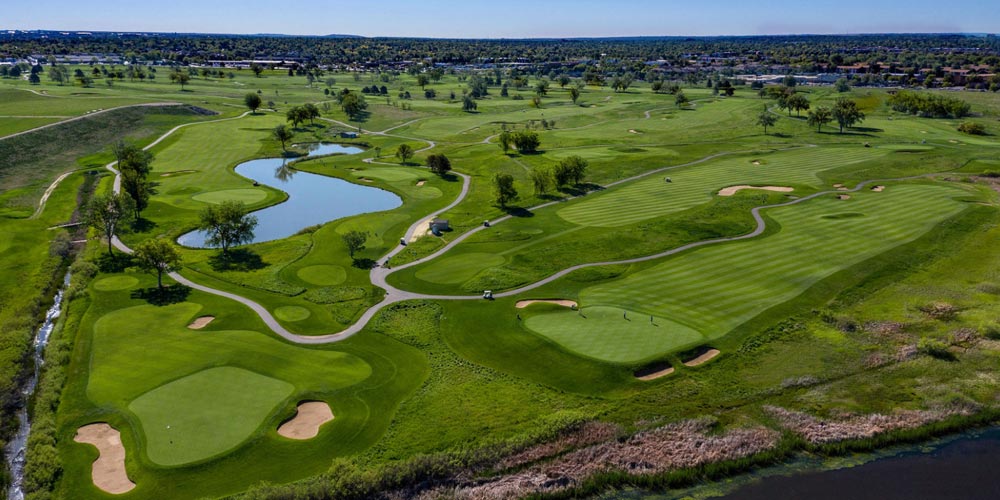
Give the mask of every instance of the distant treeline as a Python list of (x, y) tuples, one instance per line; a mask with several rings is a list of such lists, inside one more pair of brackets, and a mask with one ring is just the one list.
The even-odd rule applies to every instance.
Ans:
[(906, 113), (928, 117), (945, 118), (961, 118), (969, 115), (971, 107), (968, 103), (959, 99), (936, 94), (922, 93), (910, 91), (901, 91), (889, 97), (888, 103), (893, 110)]
[(693, 57), (702, 56), (702, 61), (739, 59), (750, 64), (791, 66), (807, 71), (845, 64), (882, 63), (911, 67), (960, 66), (966, 64), (1000, 65), (1000, 40), (995, 36), (977, 36), (957, 34), (863, 35), (810, 35), (723, 37), (645, 37), (631, 38), (480, 40), (391, 38), (148, 34), (29, 32), (0, 33), (0, 57), (26, 57), (31, 55), (118, 54), (131, 61), (166, 61), (180, 63), (198, 63), (211, 60), (282, 59), (322, 65), (395, 64), (411, 61), (428, 61), (452, 64), (503, 62), (541, 63), (592, 60), (648, 61), (663, 60), (683, 66)]

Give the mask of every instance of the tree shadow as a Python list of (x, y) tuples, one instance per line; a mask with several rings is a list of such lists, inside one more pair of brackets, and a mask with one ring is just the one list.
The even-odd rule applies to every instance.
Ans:
[(131, 255), (119, 253), (111, 254), (102, 253), (97, 259), (96, 263), (99, 270), (103, 273), (119, 273), (124, 272), (127, 268), (132, 266), (133, 259)]
[(191, 292), (192, 288), (179, 284), (175, 284), (161, 288), (155, 287), (144, 288), (132, 291), (131, 298), (144, 300), (153, 305), (162, 306), (178, 303), (186, 301)]
[(268, 265), (257, 253), (245, 248), (238, 248), (236, 249), (231, 249), (226, 253), (221, 252), (209, 258), (209, 263), (213, 270), (218, 271), (250, 271), (264, 268)]
[(352, 266), (359, 269), (370, 269), (374, 268), (377, 264), (375, 260), (368, 258), (353, 258), (352, 261)]
[(515, 217), (524, 218), (534, 217), (534, 213), (522, 207), (513, 207), (509, 206), (501, 208), (504, 212), (511, 216)]
[(452, 173), (448, 172), (440, 175), (439, 176), (441, 179), (447, 182), (457, 182), (461, 180), (460, 177)]
[(132, 231), (138, 233), (143, 233), (148, 232), (158, 226), (154, 221), (144, 218), (145, 217), (140, 217), (140, 218), (131, 222), (130, 226)]
[(563, 186), (559, 188), (559, 191), (567, 195), (575, 197), (586, 195), (588, 193), (594, 191), (600, 191), (605, 189), (603, 186), (592, 183), (583, 183), (581, 184)]

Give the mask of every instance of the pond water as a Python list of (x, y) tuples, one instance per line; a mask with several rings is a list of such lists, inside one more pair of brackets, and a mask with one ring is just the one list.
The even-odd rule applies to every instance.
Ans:
[(901, 446), (867, 454), (826, 458), (804, 455), (788, 463), (688, 489), (657, 493), (633, 489), (602, 494), (594, 498), (602, 500), (657, 500), (680, 499), (752, 500), (793, 499), (830, 500), (909, 500), (944, 499), (983, 500), (1000, 498), (1000, 428), (994, 427), (972, 431), (919, 445)]
[[(249, 160), (237, 166), (235, 171), (248, 179), (280, 189), (288, 194), (289, 198), (282, 203), (253, 212), (258, 220), (253, 243), (269, 241), (288, 237), (305, 228), (337, 219), (358, 214), (392, 209), (402, 205), (402, 200), (391, 192), (372, 187), (355, 184), (340, 179), (294, 170), (286, 166), (289, 160), (280, 158)], [(309, 151), (308, 157), (338, 153), (351, 154), (362, 152), (361, 148), (336, 144), (317, 144), (300, 146)], [(201, 231), (192, 231), (179, 237), (177, 242), (184, 246), (204, 248), (207, 235)]]

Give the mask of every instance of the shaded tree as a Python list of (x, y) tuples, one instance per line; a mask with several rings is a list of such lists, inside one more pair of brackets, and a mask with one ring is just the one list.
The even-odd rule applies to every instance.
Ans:
[(246, 106), (251, 112), (251, 113), (256, 114), (256, 110), (261, 106), (262, 102), (261, 98), (258, 94), (250, 92), (246, 94), (244, 98), (244, 102)]
[(283, 151), (286, 150), (286, 142), (292, 139), (294, 135), (292, 131), (286, 124), (281, 124), (272, 129), (272, 136), (276, 139), (280, 141), (282, 146)]
[(530, 175), (536, 195), (547, 193), (553, 183), (553, 173), (548, 169), (537, 167), (531, 170)]
[(450, 160), (443, 154), (432, 154), (427, 157), (427, 165), (431, 171), (438, 175), (443, 175), (451, 170)]
[(832, 110), (828, 107), (822, 107), (822, 106), (808, 112), (807, 125), (818, 127), (817, 128), (817, 132), (821, 131), (822, 126), (833, 121)]
[(356, 253), (365, 249), (365, 245), (367, 241), (368, 233), (356, 230), (352, 230), (342, 235), (342, 239), (349, 252), (350, 257), (353, 259)]
[(498, 173), (493, 176), (493, 182), (495, 201), (499, 207), (505, 209), (510, 202), (518, 199), (518, 194), (514, 185), (514, 179), (511, 174)]
[(139, 268), (147, 272), (155, 273), (157, 276), (158, 288), (162, 290), (163, 286), (162, 279), (163, 274), (173, 272), (179, 269), (182, 261), (181, 256), (177, 248), (170, 242), (167, 239), (159, 238), (144, 241), (137, 245), (134, 252), (135, 262)]
[(765, 105), (765, 107), (757, 119), (756, 124), (763, 126), (764, 130), (764, 134), (767, 135), (767, 127), (773, 126), (777, 123), (778, 117), (773, 114), (769, 112)]
[(396, 158), (400, 160), (400, 163), (404, 165), (413, 157), (415, 153), (412, 147), (408, 144), (405, 143), (400, 145), (397, 149), (395, 154)]
[(185, 85), (189, 83), (191, 77), (189, 73), (185, 71), (180, 70), (180, 68), (175, 68), (174, 72), (171, 72), (169, 77), (171, 81), (180, 85), (183, 92)]
[(113, 239), (118, 233), (120, 223), (127, 214), (132, 211), (132, 201), (129, 196), (119, 193), (95, 196), (88, 205), (86, 220), (88, 225), (108, 241), (108, 254), (113, 255)]
[(465, 95), (463, 98), (462, 109), (466, 112), (471, 112), (476, 110), (478, 106), (474, 99), (473, 99), (471, 95)]
[(576, 104), (580, 96), (581, 92), (579, 88), (575, 87), (570, 87), (568, 91), (570, 97), (573, 103)]
[(683, 107), (689, 103), (689, 100), (686, 95), (682, 91), (678, 90), (675, 94), (675, 105), (678, 107)]
[(561, 186), (568, 184), (579, 184), (583, 180), (588, 166), (588, 162), (580, 156), (575, 155), (564, 159), (554, 168), (553, 173), (556, 185)]
[(221, 247), (223, 255), (227, 255), (230, 247), (251, 242), (254, 237), (254, 230), (258, 223), (257, 217), (249, 214), (244, 203), (238, 201), (228, 200), (216, 205), (210, 205), (203, 210), (200, 215), (200, 229), (208, 234), (207, 245)]
[(838, 98), (832, 110), (832, 117), (838, 122), (841, 134), (846, 126), (848, 128), (866, 119), (864, 113), (860, 111), (855, 101), (847, 98)]

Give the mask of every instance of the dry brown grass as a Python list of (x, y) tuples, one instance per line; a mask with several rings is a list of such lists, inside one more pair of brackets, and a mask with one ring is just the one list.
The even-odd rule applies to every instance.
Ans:
[(971, 409), (959, 407), (933, 410), (900, 410), (890, 414), (845, 415), (837, 418), (823, 419), (804, 413), (773, 406), (766, 406), (765, 411), (777, 420), (781, 426), (800, 436), (811, 444), (826, 444), (849, 440), (868, 439), (887, 432), (916, 428), (954, 416), (971, 414)]

